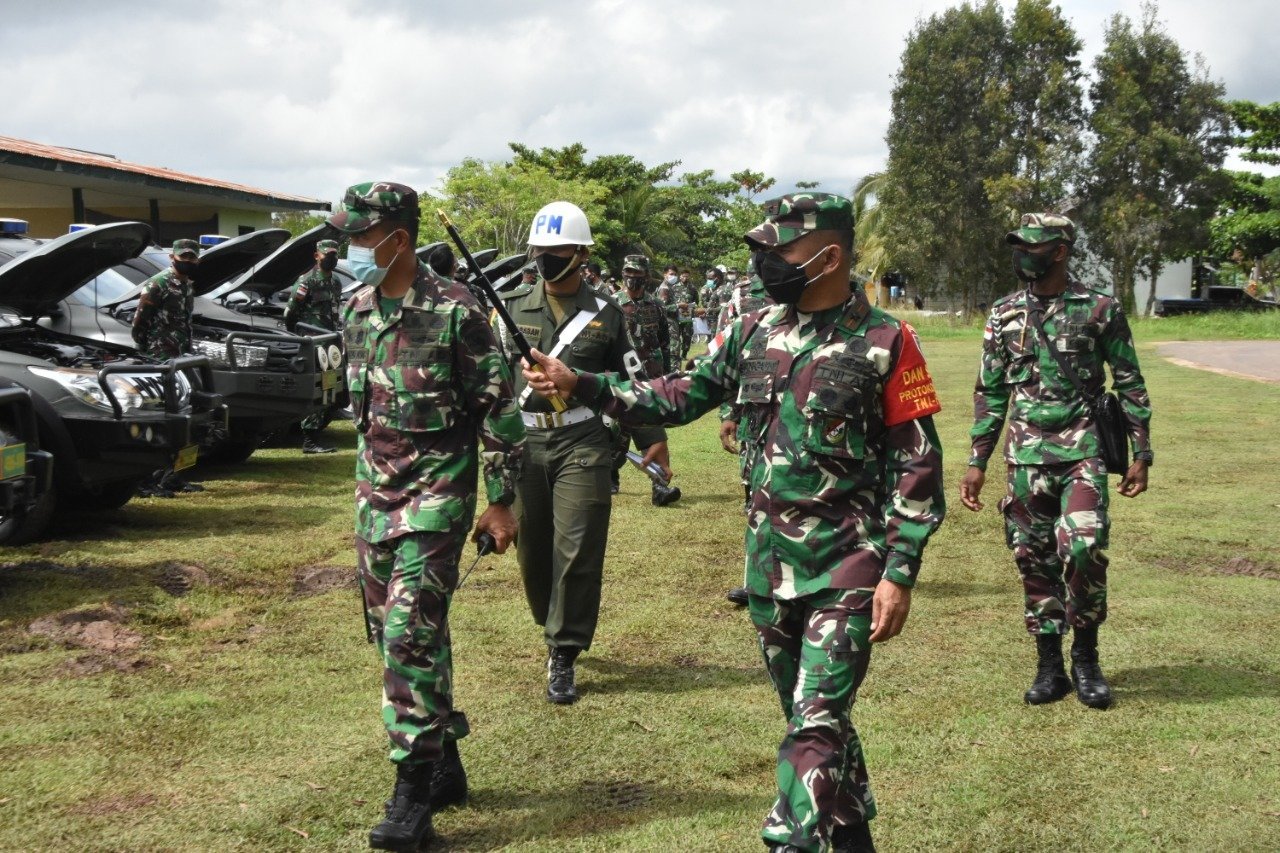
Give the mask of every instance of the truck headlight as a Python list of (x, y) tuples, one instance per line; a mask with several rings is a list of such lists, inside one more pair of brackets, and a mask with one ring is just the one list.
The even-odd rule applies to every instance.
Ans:
[[(141, 410), (163, 410), (165, 406), (164, 393), (164, 374), (157, 372), (107, 374), (106, 383), (124, 413)], [(55, 381), (81, 402), (106, 411), (114, 411), (110, 399), (99, 385), (96, 371), (44, 368), (29, 366), (28, 370), (38, 376)], [(175, 374), (176, 403), (180, 409), (189, 406), (192, 386), (183, 374)]]

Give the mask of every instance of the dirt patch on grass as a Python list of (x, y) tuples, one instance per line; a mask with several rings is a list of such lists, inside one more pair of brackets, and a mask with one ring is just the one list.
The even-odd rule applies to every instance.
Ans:
[(293, 592), (294, 598), (302, 598), (314, 596), (338, 589), (353, 589), (358, 585), (354, 568), (348, 565), (319, 565), (306, 567), (299, 570), (295, 577)]
[(27, 629), (30, 634), (41, 636), (70, 648), (82, 648), (108, 655), (124, 654), (138, 650), (144, 639), (142, 635), (124, 626), (129, 613), (122, 607), (114, 603), (99, 606), (65, 611), (40, 618), (31, 623)]
[(128, 615), (127, 609), (115, 604), (107, 604), (93, 607), (70, 610), (37, 619), (28, 626), (28, 635), (44, 638), (52, 643), (68, 648), (82, 649), (86, 652), (60, 664), (53, 673), (58, 677), (82, 677), (106, 672), (133, 673), (145, 669), (151, 662), (137, 653), (144, 641), (143, 635), (125, 626)]
[(78, 656), (59, 665), (54, 671), (55, 677), (78, 678), (109, 672), (129, 674), (138, 672), (150, 666), (150, 661), (141, 656), (115, 657), (93, 653)]
[(1219, 564), (1197, 561), (1176, 560), (1168, 558), (1159, 559), (1154, 562), (1161, 568), (1184, 572), (1200, 573), (1205, 572), (1224, 575), (1245, 576), (1274, 580), (1280, 580), (1280, 566), (1252, 559), (1242, 555), (1237, 555)]
[(1252, 560), (1241, 555), (1237, 555), (1221, 565), (1210, 567), (1217, 573), (1232, 575), (1242, 575), (1276, 580), (1280, 580), (1280, 571), (1274, 566)]
[(89, 817), (107, 817), (151, 807), (157, 804), (158, 798), (152, 793), (134, 793), (132, 794), (117, 794), (91, 797), (71, 805), (67, 809), (67, 813)]
[(193, 588), (210, 585), (210, 577), (208, 573), (203, 567), (192, 564), (184, 564), (172, 562), (159, 565), (156, 570), (156, 585), (169, 594), (176, 597), (186, 596)]

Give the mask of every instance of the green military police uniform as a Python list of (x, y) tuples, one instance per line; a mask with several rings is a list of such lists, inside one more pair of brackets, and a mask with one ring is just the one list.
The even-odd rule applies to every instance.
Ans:
[[(611, 435), (600, 416), (581, 406), (556, 414), (548, 401), (528, 390), (522, 375), (516, 370), (517, 392), (528, 436), (524, 468), (517, 485), (519, 532), (517, 552), (529, 605), (549, 648), (578, 651), (590, 648), (598, 618), (603, 566), (610, 514)], [(556, 300), (542, 282), (523, 284), (503, 297), (505, 306), (532, 347), (550, 353), (580, 312), (595, 312), (595, 316), (557, 356), (573, 368), (594, 372), (615, 372), (638, 378), (646, 375), (626, 329), (626, 316), (615, 302), (582, 285), (574, 296)], [(633, 433), (641, 448), (666, 439), (662, 428), (643, 428)], [(507, 354), (518, 352), (505, 326), (498, 326)]]

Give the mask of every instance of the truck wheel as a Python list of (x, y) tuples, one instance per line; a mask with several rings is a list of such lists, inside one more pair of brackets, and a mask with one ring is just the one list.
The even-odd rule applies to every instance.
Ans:
[(31, 508), (17, 508), (12, 514), (0, 516), (0, 545), (11, 546), (26, 544), (40, 537), (51, 522), (55, 511), (57, 502), (56, 491), (51, 488), (44, 493)]
[(211, 463), (221, 465), (235, 465), (246, 461), (260, 445), (260, 439), (257, 435), (247, 438), (229, 438), (214, 445), (207, 453), (207, 460)]
[(92, 492), (86, 492), (81, 498), (81, 503), (85, 508), (93, 510), (113, 510), (124, 506), (136, 493), (138, 486), (138, 480), (126, 480), (104, 485)]

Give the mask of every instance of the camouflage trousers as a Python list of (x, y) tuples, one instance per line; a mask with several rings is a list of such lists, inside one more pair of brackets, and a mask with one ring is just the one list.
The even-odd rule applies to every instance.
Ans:
[(338, 413), (342, 411), (343, 407), (334, 404), (326, 408), (311, 414), (303, 418), (300, 423), (300, 428), (304, 433), (323, 430)]
[(1008, 471), (1008, 493), (999, 505), (1006, 519), (1006, 538), (1023, 581), (1025, 600), (1025, 620), (1029, 634), (1065, 634), (1070, 627), (1087, 628), (1101, 624), (1106, 618), (1106, 575), (1108, 560), (1104, 551), (1109, 539), (1108, 493), (1105, 469), (1100, 458), (1042, 466), (1010, 465)]
[(419, 532), (376, 543), (356, 537), (358, 573), (370, 630), (383, 663), (383, 691), (382, 716), (391, 744), (392, 762), (417, 763), (434, 761), (440, 758), (443, 740), (459, 740), (470, 732), (465, 715), (453, 708), (451, 645), (448, 623), (449, 602), (458, 578), (458, 564), (465, 536), (443, 532)]
[(869, 639), (872, 589), (832, 590), (790, 601), (751, 594), (748, 606), (772, 683), (779, 696), (788, 727), (778, 752), (776, 801), (760, 833), (765, 841), (813, 852), (827, 849), (835, 826), (867, 821), (877, 814), (861, 744), (849, 715), (871, 658)]
[(672, 370), (679, 370), (683, 368), (683, 364), (687, 357), (692, 344), (693, 334), (693, 328), (692, 317), (687, 322), (682, 319), (678, 325), (677, 347), (678, 352), (672, 362)]

